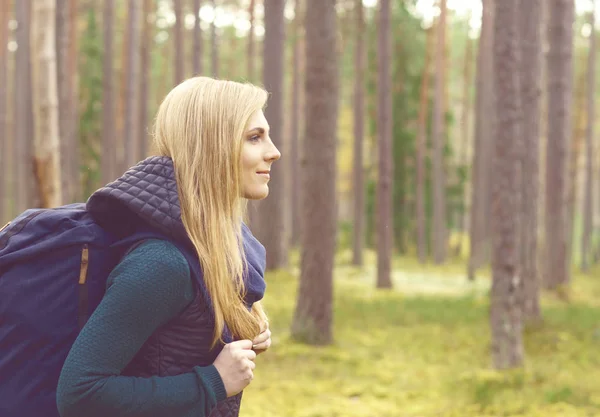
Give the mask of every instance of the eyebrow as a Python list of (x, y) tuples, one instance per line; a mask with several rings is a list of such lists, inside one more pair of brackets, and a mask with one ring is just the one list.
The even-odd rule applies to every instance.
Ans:
[(265, 133), (265, 129), (261, 127), (257, 127), (250, 129), (248, 132), (248, 134), (254, 133), (263, 134)]

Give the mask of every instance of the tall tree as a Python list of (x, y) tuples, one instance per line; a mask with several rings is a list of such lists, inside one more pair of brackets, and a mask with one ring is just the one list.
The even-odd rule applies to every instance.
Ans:
[(105, 0), (103, 6), (103, 40), (104, 44), (103, 67), (102, 125), (102, 152), (101, 161), (102, 183), (105, 184), (113, 180), (117, 174), (116, 132), (114, 105), (115, 98), (114, 89), (114, 75), (113, 71), (114, 57), (114, 21), (115, 15), (114, 4), (114, 0)]
[(292, 84), (291, 93), (291, 128), (289, 157), (290, 161), (290, 170), (288, 180), (290, 185), (289, 189), (293, 191), (290, 196), (290, 210), (291, 214), (289, 224), (291, 224), (290, 237), (290, 244), (295, 245), (299, 242), (300, 230), (300, 186), (299, 182), (300, 174), (300, 161), (299, 148), (300, 126), (300, 105), (301, 83), (301, 71), (300, 64), (302, 29), (302, 4), (301, 0), (295, 0), (294, 5), (295, 15), (294, 13), (293, 32), (292, 75), (291, 80)]
[(21, 212), (28, 208), (39, 204), (37, 184), (33, 176), (33, 146), (34, 126), (32, 96), (31, 69), (30, 44), (31, 12), (29, 1), (15, 1), (15, 14), (18, 25), (15, 34), (18, 47), (15, 58), (15, 74), (20, 75), (15, 78), (14, 108), (15, 112), (15, 144), (14, 148), (15, 174), (15, 187), (16, 211)]
[(355, 32), (356, 36), (355, 53), (354, 105), (354, 158), (353, 165), (354, 179), (353, 183), (354, 195), (354, 214), (353, 261), (354, 265), (362, 266), (363, 262), (364, 231), (365, 219), (365, 201), (363, 155), (365, 120), (365, 84), (364, 77), (366, 60), (364, 35), (365, 29), (364, 8), (361, 0), (355, 0), (355, 7), (356, 23)]
[(546, 258), (545, 287), (554, 288), (568, 283), (570, 279), (568, 261), (568, 211), (566, 195), (567, 188), (566, 183), (567, 173), (569, 136), (571, 123), (573, 44), (574, 0), (551, 0), (547, 3), (549, 8), (548, 33), (549, 50), (547, 55), (548, 77), (548, 125), (547, 166), (553, 169), (546, 169), (546, 205), (545, 228)]
[(392, 205), (392, 178), (393, 174), (392, 161), (393, 156), (392, 149), (392, 88), (391, 65), (391, 27), (390, 23), (391, 7), (390, 0), (381, 0), (379, 4), (378, 19), (378, 82), (377, 86), (378, 106), (377, 130), (378, 134), (378, 155), (377, 210), (377, 253), (378, 257), (377, 264), (377, 288), (392, 288), (391, 273), (392, 237), (393, 228)]
[(35, 123), (34, 148), (34, 169), (35, 177), (39, 186), (41, 203), (41, 207), (56, 207), (62, 204), (62, 196), (60, 158), (60, 147), (58, 123), (58, 96), (56, 62), (56, 0), (39, 0), (33, 3), (32, 19), (31, 57), (32, 63), (32, 85)]
[(200, 9), (202, 4), (202, 0), (193, 0), (194, 22), (193, 52), (193, 68), (194, 76), (203, 74), (203, 41), (202, 32), (200, 24), (201, 22), (199, 14)]
[(72, 203), (76, 200), (77, 177), (73, 176), (73, 165), (77, 165), (77, 144), (75, 126), (76, 122), (74, 111), (76, 100), (73, 89), (74, 85), (73, 81), (74, 75), (71, 70), (70, 54), (72, 50), (71, 44), (73, 31), (71, 27), (71, 10), (72, 4), (71, 0), (56, 0), (56, 31), (57, 73), (59, 125), (61, 168), (61, 178), (64, 203)]
[(522, 124), (523, 152), (522, 161), (522, 179), (520, 184), (522, 200), (520, 235), (520, 269), (523, 282), (523, 314), (526, 319), (536, 321), (540, 319), (539, 295), (539, 279), (537, 267), (538, 253), (538, 205), (539, 183), (539, 155), (541, 84), (542, 54), (542, 39), (541, 35), (542, 21), (542, 0), (520, 0), (519, 26), (521, 62), (520, 81), (520, 90), (523, 119)]
[[(265, 0), (264, 6), (265, 18), (263, 84), (270, 94), (269, 104), (266, 108), (265, 114), (270, 126), (270, 134), (282, 154), (284, 153), (283, 144), (284, 123), (283, 116), (283, 71), (284, 67), (283, 62), (284, 53), (285, 31), (284, 10), (285, 0)], [(275, 164), (272, 168), (272, 180), (270, 184), (270, 194), (269, 198), (261, 202), (261, 216), (259, 232), (268, 254), (267, 261), (267, 269), (279, 268), (285, 265), (287, 261), (288, 241), (285, 220), (286, 195), (285, 178), (285, 165)]]
[(433, 251), (434, 261), (439, 264), (445, 262), (447, 247), (446, 193), (444, 169), (444, 150), (446, 139), (445, 117), (444, 112), (445, 107), (444, 103), (445, 67), (446, 23), (447, 9), (446, 0), (440, 0), (441, 13), (437, 25), (436, 60), (434, 82), (434, 97), (432, 141), (433, 145), (433, 208), (434, 213), (433, 222)]
[(9, 15), (9, 4), (5, 1), (0, 1), (0, 162), (1, 166), (0, 171), (0, 228), (9, 217), (8, 204), (8, 185), (7, 180), (9, 156), (8, 155), (8, 108), (7, 104), (8, 90), (8, 58), (7, 47), (9, 31), (8, 29)]
[(138, 158), (144, 158), (147, 156), (148, 140), (148, 121), (149, 83), (151, 64), (151, 50), (153, 46), (153, 32), (152, 28), (154, 23), (150, 19), (154, 10), (154, 0), (144, 0), (143, 5), (142, 17), (143, 25), (141, 43), (140, 81), (139, 86), (140, 91), (139, 98), (139, 128), (138, 133), (139, 137), (138, 141), (139, 149), (137, 152)]
[(429, 102), (429, 88), (431, 68), (431, 59), (433, 54), (434, 38), (434, 32), (433, 28), (428, 28), (426, 37), (425, 62), (421, 76), (420, 99), (418, 118), (418, 126), (416, 150), (416, 206), (417, 226), (417, 252), (420, 263), (425, 263), (427, 258), (426, 214), (425, 209), (426, 173), (425, 164), (425, 155), (427, 147), (427, 126)]
[(175, 65), (174, 78), (175, 76), (174, 85), (181, 83), (184, 79), (185, 75), (185, 68), (184, 47), (183, 40), (184, 38), (183, 33), (185, 24), (184, 19), (182, 5), (182, 0), (173, 0), (173, 8), (175, 16), (174, 35)]
[(126, 87), (125, 132), (124, 130), (125, 150), (125, 162), (127, 167), (134, 165), (138, 161), (139, 157), (138, 153), (140, 148), (138, 131), (139, 113), (139, 96), (140, 62), (140, 3), (135, 1), (130, 1), (128, 9), (128, 24), (129, 28), (127, 32), (129, 36), (127, 65), (125, 69), (127, 78)]
[(470, 243), (470, 253), (468, 265), (468, 279), (474, 280), (477, 269), (483, 265), (487, 246), (487, 225), (489, 218), (490, 184), (491, 144), (495, 129), (493, 102), (494, 90), (492, 81), (493, 71), (493, 55), (492, 50), (494, 31), (494, 0), (483, 0), (481, 33), (478, 46), (474, 127), (474, 149), (472, 163), (472, 189), (471, 193), (469, 237)]
[(592, 10), (590, 13), (590, 24), (592, 29), (590, 33), (589, 42), (588, 69), (587, 104), (587, 119), (586, 150), (585, 173), (585, 186), (584, 205), (583, 220), (584, 220), (581, 251), (582, 256), (581, 263), (581, 270), (588, 271), (590, 265), (591, 247), (591, 236), (593, 225), (593, 160), (595, 153), (594, 142), (595, 102), (596, 80), (595, 82), (596, 60), (596, 50), (595, 9), (595, 0), (591, 0)]
[(306, 136), (303, 141), (304, 154), (312, 157), (305, 159), (302, 181), (303, 196), (302, 207), (302, 222), (303, 226), (300, 281), (296, 308), (292, 325), (292, 334), (295, 338), (315, 344), (324, 344), (332, 342), (333, 267), (336, 237), (336, 162), (338, 82), (336, 43), (336, 19), (335, 0), (307, 0), (306, 5), (305, 31), (306, 37), (306, 79), (305, 83), (306, 95)]
[(523, 352), (520, 296), (518, 242), (519, 238), (520, 180), (519, 144), (521, 113), (519, 91), (519, 53), (517, 49), (518, 27), (518, 0), (503, 0), (497, 2), (494, 29), (494, 79), (496, 91), (496, 113), (499, 120), (494, 142), (493, 182), (492, 229), (492, 280), (490, 318), (492, 338), (492, 355), (495, 368), (502, 369), (520, 366), (523, 360)]
[(217, 0), (212, 0), (213, 15), (213, 19), (210, 26), (211, 30), (211, 69), (213, 77), (219, 77), (219, 54), (218, 41), (215, 21), (217, 14)]
[(248, 36), (247, 59), (247, 63), (248, 67), (247, 72), (247, 78), (252, 82), (254, 82), (256, 77), (255, 72), (255, 11), (255, 0), (251, 0), (248, 7), (249, 15), (249, 20), (250, 26)]

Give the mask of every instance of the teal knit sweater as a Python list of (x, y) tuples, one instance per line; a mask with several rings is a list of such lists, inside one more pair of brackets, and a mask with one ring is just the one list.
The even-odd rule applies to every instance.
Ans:
[(207, 417), (216, 403), (226, 398), (226, 392), (221, 377), (214, 366), (195, 367), (193, 372), (176, 376), (143, 378), (119, 375), (153, 332), (178, 314), (193, 300), (194, 294), (192, 281), (186, 259), (176, 247), (165, 241), (149, 240), (130, 252), (112, 272), (107, 282), (107, 290), (101, 302), (78, 336), (63, 366), (57, 389), (57, 404), (62, 417)]

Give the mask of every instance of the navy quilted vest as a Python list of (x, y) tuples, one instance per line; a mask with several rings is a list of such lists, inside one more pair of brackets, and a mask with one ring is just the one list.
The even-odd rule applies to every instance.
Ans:
[[(183, 226), (173, 164), (169, 157), (150, 157), (130, 169), (120, 178), (95, 192), (87, 202), (87, 208), (98, 223), (112, 232), (125, 235), (134, 234), (150, 229), (166, 235), (181, 251), (187, 260), (196, 285), (196, 297), (184, 311), (152, 335), (124, 371), (124, 375), (147, 377), (155, 375), (170, 376), (191, 371), (194, 366), (206, 366), (212, 364), (223, 347), (220, 343), (214, 349), (210, 349), (214, 324), (211, 302), (203, 282), (200, 265), (192, 245)], [(264, 273), (265, 263), (265, 249), (252, 235), (247, 226), (243, 225), (243, 239), (249, 272), (244, 278), (247, 291), (245, 301), (248, 308), (255, 302), (262, 299), (265, 289)], [(242, 393), (219, 403), (209, 417), (238, 417)], [(225, 328), (224, 341), (233, 341), (229, 331)]]

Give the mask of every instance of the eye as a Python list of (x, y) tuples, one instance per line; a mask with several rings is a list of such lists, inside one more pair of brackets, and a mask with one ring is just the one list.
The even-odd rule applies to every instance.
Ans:
[(260, 140), (260, 135), (256, 134), (256, 135), (249, 136), (248, 139), (248, 140), (252, 142), (256, 142)]

